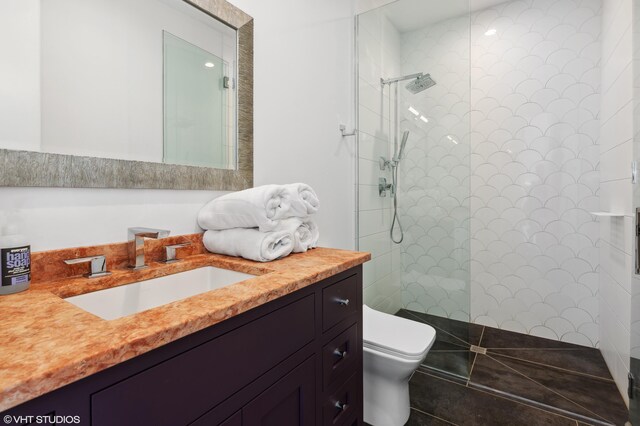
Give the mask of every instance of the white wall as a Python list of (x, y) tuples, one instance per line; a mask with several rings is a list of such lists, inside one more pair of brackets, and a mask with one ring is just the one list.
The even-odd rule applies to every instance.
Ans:
[[(341, 0), (282, 0), (266, 2), (259, 0), (244, 0), (233, 2), (255, 18), (255, 184), (302, 181), (312, 184), (321, 199), (321, 210), (317, 217), (321, 232), (320, 245), (350, 249), (354, 247), (353, 138), (342, 140), (337, 126), (342, 122), (352, 127), (353, 94), (352, 3)], [(151, 226), (171, 229), (174, 235), (196, 231), (195, 216), (200, 206), (219, 193), (194, 191), (0, 188), (0, 213), (6, 215), (15, 210), (25, 231), (31, 238), (34, 250), (41, 250), (125, 240), (127, 226)]]
[(351, 1), (339, 0), (235, 0), (231, 1), (255, 19), (255, 138), (254, 143), (255, 185), (301, 181), (310, 184), (318, 194), (321, 204), (317, 219), (321, 234), (320, 245), (353, 249), (355, 240), (354, 219), (354, 163), (355, 141), (353, 137), (341, 138), (338, 125), (345, 123), (349, 131), (353, 126), (354, 95), (353, 84), (353, 7)]
[(390, 3), (397, 1), (398, 0), (356, 0), (356, 14), (361, 14), (376, 8), (378, 8)]
[(17, 224), (19, 230), (30, 238), (33, 251), (101, 244), (125, 241), (127, 237), (126, 228), (133, 226), (141, 226), (168, 229), (174, 235), (187, 234), (200, 232), (196, 222), (196, 215), (202, 205), (223, 192), (203, 191), (136, 190), (104, 189), (27, 188), (0, 188), (0, 228), (7, 223)]
[(0, 13), (0, 67), (0, 148), (36, 150), (40, 150), (40, 118), (40, 14), (40, 0), (4, 0), (2, 4), (2, 13)]
[[(632, 215), (632, 188), (630, 176), (630, 160), (633, 156), (633, 123), (632, 12), (633, 0), (603, 0), (602, 64), (602, 96), (600, 154), (601, 177), (600, 206), (602, 210)], [(630, 353), (630, 333), (631, 279), (633, 268), (633, 229), (634, 217), (618, 218), (600, 218), (600, 229), (599, 329), (601, 350), (613, 377), (627, 404), (628, 400), (626, 392)]]
[(372, 260), (364, 265), (364, 299), (366, 304), (375, 309), (394, 314), (402, 307), (400, 290), (401, 278), (400, 246), (392, 243), (389, 235), (392, 219), (392, 195), (388, 192), (386, 197), (380, 197), (378, 190), (378, 178), (385, 177), (388, 183), (392, 183), (390, 170), (380, 171), (379, 164), (379, 157), (391, 158), (394, 147), (389, 138), (390, 134), (394, 129), (390, 127), (389, 110), (390, 98), (388, 85), (382, 88), (380, 78), (400, 77), (400, 34), (384, 14), (374, 10), (359, 16), (358, 52), (359, 68), (359, 172), (359, 250), (372, 252)]

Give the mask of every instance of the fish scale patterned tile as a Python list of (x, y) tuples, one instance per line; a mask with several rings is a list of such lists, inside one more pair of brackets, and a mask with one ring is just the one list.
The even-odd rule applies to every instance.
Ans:
[(439, 84), (414, 96), (402, 89), (402, 127), (411, 130), (406, 159), (401, 167), (400, 204), (406, 232), (402, 250), (403, 265), (402, 296), (405, 308), (458, 319), (469, 319), (481, 324), (589, 346), (597, 346), (598, 223), (589, 212), (598, 209), (599, 172), (598, 167), (601, 2), (597, 0), (514, 0), (474, 13), (468, 18), (451, 19), (402, 36), (402, 73), (429, 72)]

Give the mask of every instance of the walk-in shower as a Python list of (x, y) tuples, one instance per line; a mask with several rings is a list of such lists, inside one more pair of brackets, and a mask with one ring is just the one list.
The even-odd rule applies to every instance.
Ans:
[[(577, 14), (572, 0), (545, 1), (488, 0), (482, 1), (398, 0), (357, 17), (358, 86), (358, 247), (373, 254), (364, 268), (364, 302), (374, 309), (430, 322), (444, 338), (426, 357), (431, 367), (467, 377), (479, 338), (473, 323), (594, 347), (598, 341), (598, 223), (589, 212), (599, 210), (598, 90), (600, 86), (599, 27), (585, 22), (599, 22), (599, 1), (583, 1)], [(580, 48), (565, 49), (569, 36)], [(582, 16), (586, 21), (570, 20), (568, 16)], [(555, 22), (562, 31), (550, 31)]]

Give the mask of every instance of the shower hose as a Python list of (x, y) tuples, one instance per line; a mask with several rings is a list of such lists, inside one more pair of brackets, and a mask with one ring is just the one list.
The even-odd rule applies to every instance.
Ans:
[[(397, 200), (398, 186), (398, 174), (399, 162), (395, 163), (397, 164), (393, 164), (392, 169), (393, 196), (393, 205), (394, 211), (392, 223), (390, 231), (390, 237), (392, 241), (396, 244), (401, 244), (404, 238), (404, 234), (402, 226), (398, 215), (397, 208), (398, 204)], [(396, 222), (398, 228), (400, 232), (400, 236), (397, 241), (394, 235), (394, 231), (396, 227)]]

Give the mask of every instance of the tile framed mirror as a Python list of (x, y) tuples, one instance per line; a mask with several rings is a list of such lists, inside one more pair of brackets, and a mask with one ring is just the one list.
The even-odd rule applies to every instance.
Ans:
[(0, 65), (0, 186), (236, 190), (252, 187), (253, 181), (253, 22), (252, 17), (224, 0), (8, 0), (0, 3), (0, 43), (3, 53)]

